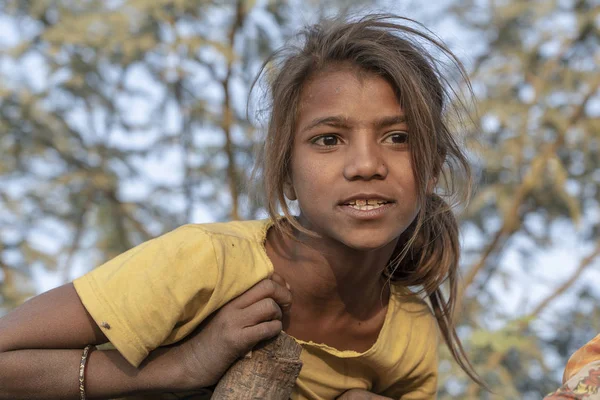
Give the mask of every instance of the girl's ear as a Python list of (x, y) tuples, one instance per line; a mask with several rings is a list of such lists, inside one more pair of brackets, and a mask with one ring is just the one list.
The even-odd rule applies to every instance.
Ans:
[(291, 179), (287, 178), (283, 186), (283, 188), (284, 194), (287, 199), (291, 201), (297, 200), (297, 197), (293, 186), (291, 182)]

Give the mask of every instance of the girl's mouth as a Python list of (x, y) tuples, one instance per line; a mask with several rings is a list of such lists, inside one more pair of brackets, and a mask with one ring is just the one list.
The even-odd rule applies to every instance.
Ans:
[(387, 204), (392, 203), (389, 201), (378, 199), (368, 199), (364, 200), (358, 199), (360, 200), (352, 200), (342, 205), (350, 207), (356, 210), (364, 211), (368, 211), (380, 208)]

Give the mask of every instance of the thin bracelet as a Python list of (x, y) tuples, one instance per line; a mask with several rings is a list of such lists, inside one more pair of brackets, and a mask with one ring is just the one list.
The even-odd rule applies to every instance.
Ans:
[(85, 369), (87, 360), (89, 353), (93, 346), (88, 344), (83, 350), (79, 368), (79, 386), (80, 400), (86, 400), (85, 385)]

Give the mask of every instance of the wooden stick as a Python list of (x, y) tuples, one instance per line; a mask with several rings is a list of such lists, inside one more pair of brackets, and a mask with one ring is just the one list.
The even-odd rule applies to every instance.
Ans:
[(257, 347), (247, 356), (239, 360), (226, 372), (217, 385), (211, 398), (213, 400), (252, 400), (256, 399), (273, 400), (285, 400), (289, 399), (302, 366), (300, 355), (302, 348), (294, 339), (282, 332), (275, 338), (265, 342)]

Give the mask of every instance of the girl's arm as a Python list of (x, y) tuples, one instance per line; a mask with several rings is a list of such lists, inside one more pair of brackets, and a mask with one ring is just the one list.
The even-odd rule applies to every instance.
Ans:
[[(185, 391), (213, 385), (233, 362), (260, 341), (276, 335), (281, 331), (281, 310), (278, 304), (285, 308), (291, 304), (291, 295), (285, 287), (272, 280), (264, 280), (219, 310), (210, 321), (179, 344), (153, 351), (138, 368), (133, 367), (116, 351), (94, 351), (89, 354), (85, 377), (87, 398), (103, 398), (164, 391)], [(68, 284), (31, 299), (0, 320), (0, 399), (52, 399), (79, 398), (78, 376), (82, 350), (86, 345), (104, 343), (108, 340), (86, 311), (72, 285)]]
[[(108, 340), (86, 311), (72, 285), (68, 284), (43, 294), (30, 300), (4, 317), (0, 321), (0, 399), (33, 398), (79, 398), (78, 376), (82, 349), (88, 344), (103, 344)], [(165, 389), (178, 382), (178, 364), (172, 362), (173, 357), (164, 357), (176, 349), (163, 349), (154, 353), (140, 370), (132, 367), (117, 351), (94, 351), (90, 354), (86, 371), (86, 392), (90, 398), (116, 396), (145, 389)]]

